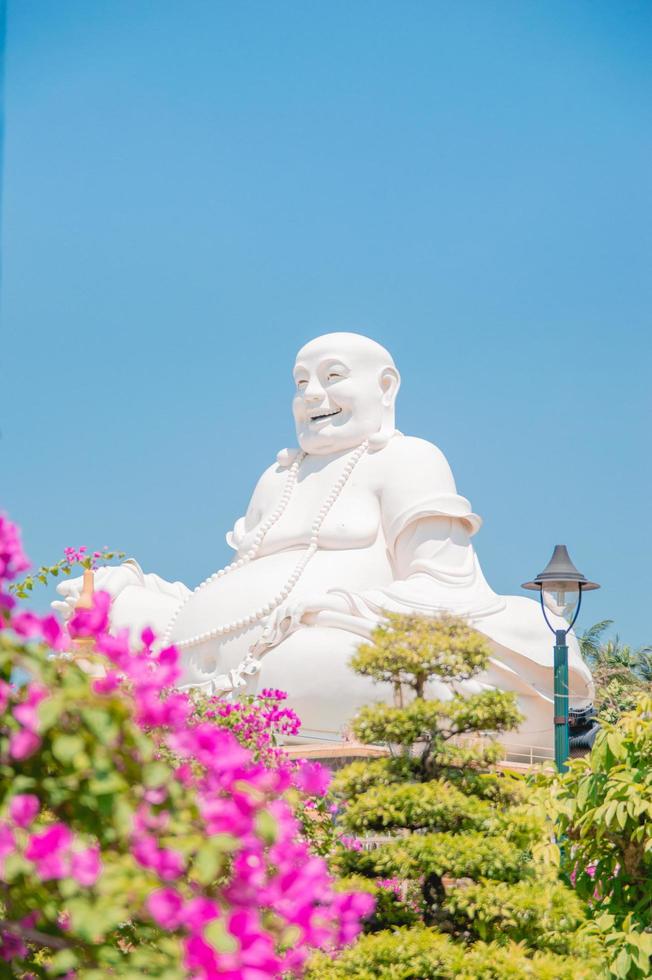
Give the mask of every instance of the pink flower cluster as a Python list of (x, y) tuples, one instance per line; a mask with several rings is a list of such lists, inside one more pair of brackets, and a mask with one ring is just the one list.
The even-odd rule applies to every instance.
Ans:
[(2, 871), (6, 857), (20, 849), (27, 860), (33, 862), (35, 874), (43, 881), (73, 877), (83, 886), (92, 886), (99, 876), (101, 868), (99, 848), (95, 846), (83, 847), (67, 825), (60, 823), (49, 824), (43, 830), (27, 833), (25, 846), (20, 847), (16, 837), (17, 832), (30, 829), (40, 810), (39, 798), (33, 794), (17, 794), (11, 798), (9, 806), (9, 820), (0, 824), (0, 867)]
[(217, 696), (202, 698), (196, 710), (197, 719), (213, 721), (233, 732), (237, 737), (239, 742), (251, 750), (256, 757), (270, 767), (292, 767), (286, 754), (277, 744), (278, 737), (296, 735), (300, 729), (300, 720), (294, 711), (281, 704), (287, 697), (285, 692), (274, 689), (263, 689), (257, 697), (240, 701), (227, 701)]
[[(236, 709), (217, 700), (200, 719), (189, 696), (173, 688), (180, 675), (177, 650), (172, 646), (155, 653), (152, 630), (144, 630), (140, 650), (131, 651), (127, 631), (114, 636), (108, 632), (110, 597), (101, 591), (94, 596), (92, 608), (76, 610), (68, 627), (71, 638), (93, 637), (94, 648), (110, 662), (107, 674), (91, 683), (100, 699), (118, 698), (129, 706), (131, 717), (151, 741), (160, 758), (176, 758), (175, 778), (144, 786), (129, 838), (131, 857), (154, 884), (141, 909), (134, 909), (134, 919), (145, 919), (182, 936), (187, 974), (195, 980), (217, 977), (227, 980), (259, 980), (288, 973), (299, 976), (311, 948), (333, 949), (354, 939), (374, 903), (368, 894), (336, 893), (324, 860), (312, 854), (284, 794), (293, 784), (305, 794), (324, 795), (329, 783), (323, 768), (310, 763), (297, 767), (267, 763), (266, 751), (274, 762), (276, 748), (265, 730), (296, 732), (299, 719), (280, 704), (283, 692), (263, 691), (262, 710)], [(44, 883), (70, 877), (90, 889), (102, 878), (101, 848), (84, 840), (61, 817), (44, 823), (41, 802), (35, 794), (19, 794), (10, 799), (7, 817), (0, 825), (0, 872), (8, 856), (18, 850), (32, 865), (35, 875)], [(0, 680), (0, 706), (9, 736), (9, 759), (19, 774), (41, 748), (40, 709), (51, 693), (35, 678), (18, 691)], [(231, 840), (227, 877), (203, 886), (194, 870), (201, 846), (213, 838)], [(30, 614), (5, 612), (4, 621), (20, 640), (38, 635), (57, 650), (64, 643), (58, 625)], [(182, 786), (188, 831), (199, 841), (196, 851), (178, 850), (170, 843), (170, 826), (180, 818), (173, 806)], [(17, 571), (22, 563), (7, 521), (0, 525), (0, 553), (6, 570)], [(11, 932), (3, 935), (0, 956), (25, 956), (24, 947)], [(256, 757), (235, 735), (251, 738)], [(214, 722), (233, 719), (233, 733)], [(228, 941), (212, 942), (217, 933)]]
[(0, 590), (2, 587), (2, 583), (14, 580), (20, 573), (29, 567), (29, 562), (22, 549), (20, 533), (18, 527), (9, 520), (6, 515), (0, 513)]
[[(87, 554), (88, 550), (87, 546), (81, 546), (78, 548), (68, 547), (64, 548), (64, 558), (66, 563), (70, 566), (84, 562), (89, 557)], [(96, 568), (99, 560), (104, 556), (104, 552), (109, 551), (108, 546), (105, 546), (103, 551), (93, 551), (91, 555), (91, 567)]]

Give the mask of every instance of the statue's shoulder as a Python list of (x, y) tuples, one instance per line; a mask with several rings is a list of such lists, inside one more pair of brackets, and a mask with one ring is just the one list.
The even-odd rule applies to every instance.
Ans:
[(379, 455), (389, 465), (400, 463), (420, 465), (427, 463), (431, 465), (436, 464), (448, 466), (447, 460), (443, 452), (434, 444), (424, 439), (397, 433), (389, 442)]
[(292, 463), (293, 459), (286, 461), (284, 457), (284, 453), (291, 453), (291, 450), (283, 450), (277, 455), (277, 459), (263, 471), (257, 481), (254, 493), (256, 497), (267, 492), (275, 493), (278, 486), (284, 484), (287, 477), (288, 470)]
[(388, 486), (399, 485), (403, 487), (412, 484), (415, 488), (423, 485), (437, 487), (440, 491), (455, 492), (455, 482), (448, 462), (443, 452), (432, 443), (424, 439), (397, 434), (390, 441), (377, 455), (377, 462), (382, 482)]

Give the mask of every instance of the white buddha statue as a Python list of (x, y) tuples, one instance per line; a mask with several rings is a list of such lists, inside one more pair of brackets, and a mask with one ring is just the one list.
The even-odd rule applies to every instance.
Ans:
[[(313, 340), (299, 351), (294, 368), (295, 391), (293, 409), (299, 449), (283, 450), (259, 480), (247, 510), (226, 537), (235, 554), (233, 562), (194, 589), (144, 573), (133, 558), (118, 567), (99, 569), (95, 586), (112, 593), (112, 627), (140, 630), (147, 625), (181, 649), (184, 674), (180, 685), (218, 692), (252, 693), (270, 687), (288, 691), (290, 704), (301, 717), (306, 738), (341, 736), (358, 708), (392, 694), (353, 672), (348, 665), (353, 651), (388, 611), (434, 615), (443, 610), (463, 615), (492, 643), (493, 655), (487, 674), (459, 686), (467, 694), (488, 687), (515, 692), (526, 720), (513, 740), (537, 746), (552, 745), (553, 638), (535, 601), (524, 597), (501, 597), (491, 590), (482, 573), (470, 539), (482, 525), (467, 499), (459, 495), (448, 463), (439, 448), (422, 439), (404, 436), (395, 429), (394, 406), (401, 379), (389, 353), (374, 341), (353, 333), (332, 333)], [(592, 682), (574, 636), (569, 636), (570, 707), (582, 707), (592, 699)], [(62, 583), (58, 589), (65, 601), (53, 604), (67, 615), (79, 594), (81, 579)], [(450, 691), (441, 683), (430, 694), (449, 699)]]

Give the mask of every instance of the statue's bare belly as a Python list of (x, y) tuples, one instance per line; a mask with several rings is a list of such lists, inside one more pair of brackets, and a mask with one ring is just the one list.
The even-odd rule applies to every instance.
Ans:
[[(201, 590), (192, 594), (178, 614), (170, 636), (171, 642), (180, 642), (245, 618), (275, 600), (304, 554), (305, 549), (292, 549), (261, 557), (203, 586)], [(392, 572), (382, 536), (378, 535), (375, 545), (361, 549), (337, 550), (319, 549), (311, 559), (287, 601), (307, 599), (337, 588), (358, 592), (387, 585), (392, 581)], [(225, 673), (237, 667), (245, 658), (251, 645), (257, 641), (266, 622), (262, 617), (252, 626), (234, 629), (222, 636), (182, 650), (182, 660), (190, 681), (198, 683), (197, 673), (208, 677), (216, 673)]]

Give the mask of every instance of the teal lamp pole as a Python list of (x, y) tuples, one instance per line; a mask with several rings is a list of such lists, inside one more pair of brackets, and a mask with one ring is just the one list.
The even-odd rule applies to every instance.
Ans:
[[(539, 592), (542, 611), (547, 624), (555, 636), (554, 657), (554, 708), (555, 764), (559, 772), (566, 772), (569, 755), (569, 719), (568, 652), (567, 637), (579, 614), (583, 592), (598, 589), (600, 585), (589, 581), (577, 569), (571, 560), (565, 545), (556, 545), (551, 559), (546, 567), (533, 581), (524, 583), (522, 588)], [(554, 614), (557, 621), (555, 625), (550, 621), (549, 612)], [(558, 625), (561, 618), (568, 624), (563, 629)]]

